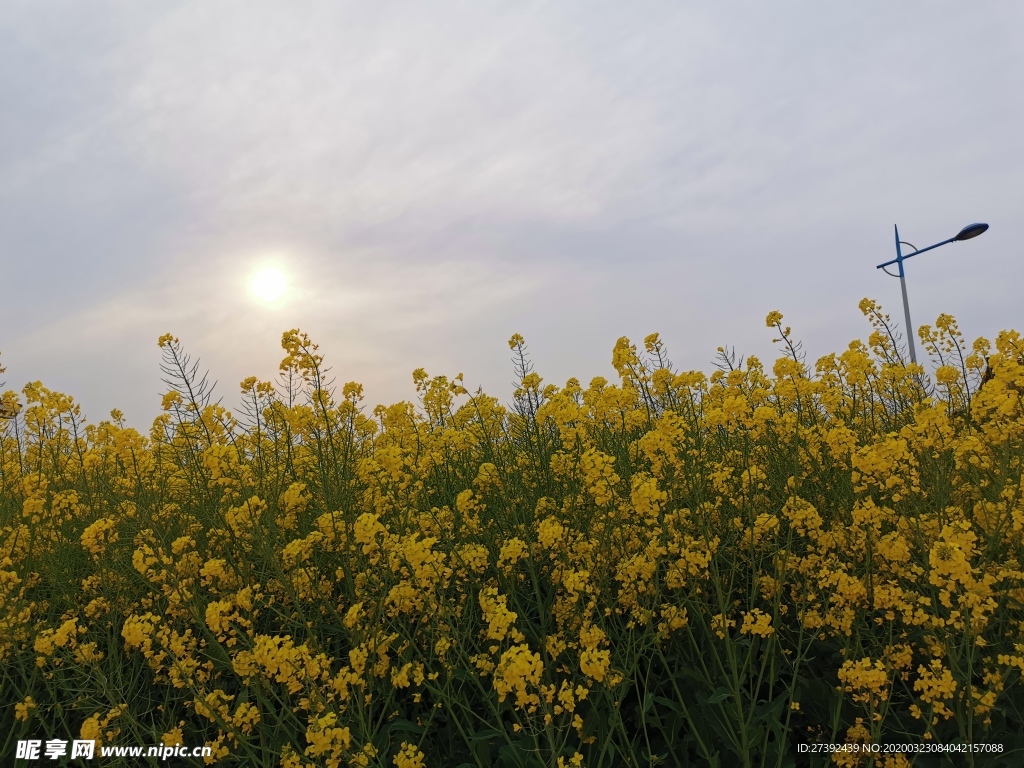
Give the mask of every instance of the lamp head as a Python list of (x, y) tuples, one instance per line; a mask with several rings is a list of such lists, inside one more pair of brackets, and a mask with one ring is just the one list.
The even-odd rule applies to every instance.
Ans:
[(978, 236), (986, 231), (989, 227), (989, 225), (985, 223), (974, 223), (963, 228), (953, 239), (955, 241), (964, 241)]

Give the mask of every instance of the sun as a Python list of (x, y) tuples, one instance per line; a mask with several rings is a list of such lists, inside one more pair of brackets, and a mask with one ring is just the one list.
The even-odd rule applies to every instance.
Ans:
[(250, 282), (250, 293), (256, 298), (266, 303), (273, 303), (284, 295), (288, 288), (288, 280), (286, 275), (279, 269), (275, 267), (264, 267), (254, 274)]

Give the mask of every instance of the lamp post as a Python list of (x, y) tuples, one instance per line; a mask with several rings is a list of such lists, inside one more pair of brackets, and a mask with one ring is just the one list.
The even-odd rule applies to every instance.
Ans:
[[(957, 235), (953, 237), (923, 249), (918, 249), (910, 243), (900, 240), (898, 231), (898, 227), (894, 227), (895, 231), (896, 248), (897, 258), (879, 265), (875, 268), (881, 269), (889, 275), (900, 278), (907, 333), (911, 362), (916, 363), (916, 356), (913, 327), (911, 322), (903, 262), (913, 256), (949, 243), (971, 239), (985, 232), (990, 226), (985, 223), (974, 223), (963, 228)], [(885, 267), (897, 263), (899, 271), (898, 275), (889, 272)], [(901, 245), (907, 245), (915, 249), (911, 254), (902, 254)]]

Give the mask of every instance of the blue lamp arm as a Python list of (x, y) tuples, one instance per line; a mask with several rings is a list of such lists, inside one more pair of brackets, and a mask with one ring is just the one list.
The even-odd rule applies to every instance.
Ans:
[(955, 241), (955, 238), (951, 238), (944, 241), (922, 249), (914, 251), (914, 252), (889, 261), (879, 265), (875, 268), (881, 269), (892, 264), (895, 264), (902, 260), (905, 260), (913, 256)]

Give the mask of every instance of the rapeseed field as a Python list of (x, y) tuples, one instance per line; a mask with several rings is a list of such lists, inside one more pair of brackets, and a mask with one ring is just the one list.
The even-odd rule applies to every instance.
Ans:
[(968, 344), (947, 314), (920, 331), (932, 366), (908, 363), (891, 323), (876, 302), (862, 301), (871, 336), (810, 364), (778, 311), (766, 317), (782, 356), (770, 367), (722, 348), (715, 373), (676, 372), (657, 333), (638, 347), (621, 338), (612, 352), (618, 382), (545, 384), (531, 366), (523, 337), (510, 339), (518, 386), (509, 407), (455, 378), (413, 372), (418, 401), (365, 409), (359, 383), (334, 388), (317, 345), (297, 329), (284, 334), (280, 377), (241, 381), (241, 407), (229, 413), (174, 336), (159, 338), (168, 391), (148, 435), (127, 426), (121, 412), (89, 425), (72, 398), (36, 383), (3, 395), (0, 445), (0, 754), (7, 765), (18, 739), (88, 739), (97, 744), (210, 744), (210, 756), (177, 765), (299, 766), (551, 766), (1015, 765), (1024, 760), (1024, 547), (1024, 340), (1013, 330)]

